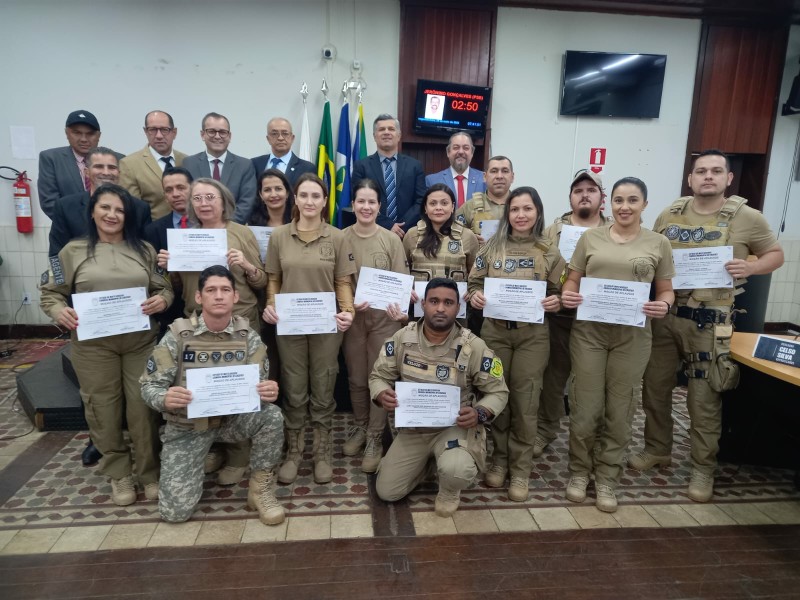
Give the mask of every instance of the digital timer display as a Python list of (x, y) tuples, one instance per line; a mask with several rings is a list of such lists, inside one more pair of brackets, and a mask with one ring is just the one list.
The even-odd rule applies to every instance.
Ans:
[(465, 130), (479, 136), (484, 134), (488, 113), (491, 88), (451, 83), (420, 80), (418, 84), (414, 127), (417, 132), (435, 135), (448, 135), (454, 131)]

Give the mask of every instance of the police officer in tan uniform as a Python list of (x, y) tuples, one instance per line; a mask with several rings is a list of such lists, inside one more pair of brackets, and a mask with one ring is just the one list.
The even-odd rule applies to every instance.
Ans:
[[(571, 368), (569, 348), (570, 336), (576, 311), (563, 308), (557, 312), (549, 314), (547, 319), (550, 337), (550, 359), (544, 373), (537, 423), (537, 433), (533, 451), (533, 457), (539, 457), (550, 443), (555, 440), (560, 430), (560, 420), (565, 415), (564, 392)], [(605, 196), (601, 177), (589, 170), (580, 170), (575, 176), (570, 186), (570, 211), (557, 218), (542, 234), (560, 249), (561, 233), (565, 225), (583, 228), (594, 228), (609, 224), (612, 219), (603, 215), (602, 209)], [(571, 253), (563, 256), (566, 261), (571, 257)]]
[(308, 416), (314, 429), (313, 447), (314, 479), (316, 483), (329, 483), (333, 477), (331, 432), (336, 404), (333, 394), (338, 368), (338, 356), (343, 334), (352, 324), (354, 315), (352, 277), (355, 273), (355, 259), (345, 234), (325, 222), (328, 211), (328, 192), (324, 183), (315, 175), (307, 173), (298, 178), (292, 223), (275, 228), (270, 238), (265, 268), (269, 276), (267, 304), (261, 316), (268, 324), (277, 324), (280, 316), (275, 307), (276, 293), (304, 293), (335, 292), (338, 306), (336, 316), (337, 332), (313, 335), (277, 335), (277, 341), (281, 362), (281, 380), (286, 400), (284, 414), (288, 447), (286, 457), (278, 473), (280, 483), (291, 483), (295, 480), (305, 447), (305, 424)]
[[(629, 466), (641, 470), (670, 463), (673, 433), (672, 390), (676, 384), (675, 367), (679, 360), (683, 361), (688, 379), (687, 406), (691, 420), (690, 433), (692, 470), (687, 496), (696, 502), (708, 502), (713, 494), (713, 481), (721, 429), (721, 392), (735, 385), (736, 379), (726, 375), (730, 370), (727, 355), (733, 330), (734, 299), (749, 276), (770, 273), (783, 265), (783, 251), (761, 213), (745, 205), (747, 201), (739, 196), (725, 197), (725, 191), (734, 179), (727, 156), (719, 150), (707, 150), (698, 154), (687, 182), (695, 195), (678, 199), (660, 214), (653, 229), (665, 235), (673, 249), (732, 246), (734, 258), (724, 266), (734, 280), (735, 289), (677, 289), (675, 305), (664, 320), (653, 324), (653, 351), (644, 376), (643, 391), (643, 406), (646, 416), (644, 449), (629, 458)], [(753, 262), (746, 259), (751, 253), (757, 257)]]
[[(142, 402), (138, 378), (155, 343), (157, 328), (153, 316), (167, 309), (173, 299), (172, 289), (163, 271), (156, 266), (154, 248), (140, 239), (135, 219), (125, 217), (135, 214), (133, 199), (126, 190), (115, 184), (102, 184), (94, 192), (88, 204), (89, 217), (87, 238), (70, 241), (56, 256), (50, 258), (50, 270), (42, 275), (40, 308), (57, 323), (72, 332), (72, 361), (78, 380), (92, 439), (103, 456), (100, 462), (100, 472), (111, 478), (112, 502), (122, 506), (135, 503), (137, 496), (133, 475), (134, 471), (148, 501), (158, 499), (158, 416)], [(151, 329), (90, 339), (78, 340), (79, 315), (71, 305), (71, 294), (111, 291), (144, 286), (148, 297), (142, 304), (142, 313), (151, 316)], [(126, 421), (135, 452), (135, 464), (123, 432), (123, 417)]]
[(461, 389), (461, 406), (455, 425), (443, 428), (400, 428), (392, 445), (380, 465), (376, 486), (379, 497), (386, 501), (395, 501), (407, 495), (423, 480), (430, 457), (435, 460), (439, 484), (435, 505), (436, 515), (450, 517), (459, 507), (461, 490), (469, 486), (479, 473), (485, 471), (486, 443), (485, 424), (501, 413), (507, 403), (508, 391), (503, 378), (503, 365), (481, 339), (455, 322), (460, 302), (456, 283), (446, 278), (435, 278), (428, 283), (423, 301), (424, 319), (406, 326), (385, 342), (370, 378), (370, 393), (373, 400), (388, 411), (394, 411), (400, 402), (394, 389), (395, 381), (454, 385)]
[[(493, 349), (504, 365), (506, 382), (509, 388), (508, 406), (495, 420), (491, 431), (493, 441), (492, 466), (484, 479), (489, 487), (502, 487), (507, 474), (511, 474), (508, 496), (511, 501), (521, 502), (527, 499), (537, 428), (536, 422), (543, 375), (550, 351), (547, 319), (541, 324), (486, 317), (482, 330), (483, 339)], [(473, 308), (485, 309), (484, 283), (485, 277), (547, 282), (547, 295), (541, 302), (544, 311), (555, 312), (560, 308), (559, 292), (565, 265), (556, 246), (542, 236), (544, 217), (542, 202), (538, 192), (533, 187), (519, 187), (510, 193), (496, 234), (481, 249), (469, 278), (469, 295)]]
[[(247, 504), (258, 511), (263, 524), (274, 525), (284, 521), (284, 510), (275, 497), (274, 470), (280, 458), (283, 441), (283, 421), (280, 409), (273, 404), (279, 395), (277, 382), (267, 380), (269, 367), (266, 349), (258, 334), (249, 327), (246, 318), (233, 316), (233, 306), (238, 301), (235, 277), (223, 266), (211, 266), (199, 274), (196, 302), (201, 306), (201, 314), (176, 320), (153, 351), (141, 376), (142, 397), (151, 408), (162, 413), (167, 422), (163, 435), (162, 474), (159, 510), (162, 519), (171, 522), (183, 522), (190, 518), (202, 494), (204, 459), (214, 441), (238, 442), (252, 439), (251, 468)], [(263, 404), (254, 412), (221, 416), (188, 418), (188, 408), (192, 401), (192, 393), (187, 387), (187, 370), (229, 366), (258, 365), (260, 378), (254, 389)]]
[(596, 507), (603, 512), (614, 512), (618, 508), (615, 490), (622, 472), (624, 456), (631, 438), (632, 422), (638, 400), (638, 391), (651, 349), (650, 318), (664, 318), (674, 300), (672, 281), (674, 270), (669, 242), (663, 236), (641, 227), (641, 214), (647, 203), (647, 188), (641, 180), (629, 176), (616, 182), (610, 195), (614, 222), (608, 226), (587, 230), (580, 238), (570, 261), (568, 278), (562, 289), (562, 304), (569, 309), (577, 308), (585, 298), (579, 293), (582, 277), (654, 283), (655, 300), (642, 303), (644, 318), (641, 326), (585, 320), (576, 321), (572, 330), (570, 345), (572, 369), (569, 393), (570, 414), (569, 463), (570, 478), (566, 491), (567, 500), (583, 503), (591, 473), (595, 475)]
[(485, 220), (500, 220), (504, 207), (514, 180), (513, 164), (508, 157), (498, 155), (489, 159), (487, 168), (484, 177), (486, 184), (486, 192), (475, 194), (463, 205), (456, 211), (456, 221), (473, 231), (481, 244), (486, 242), (481, 232), (481, 223)]

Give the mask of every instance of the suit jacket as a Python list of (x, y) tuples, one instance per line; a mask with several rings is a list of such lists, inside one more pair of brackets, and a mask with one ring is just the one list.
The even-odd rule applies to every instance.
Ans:
[[(149, 146), (146, 145), (143, 149), (129, 155), (120, 162), (120, 185), (125, 188), (134, 196), (140, 198), (149, 204), (153, 220), (159, 218), (172, 211), (170, 205), (165, 201), (162, 184), (162, 177), (163, 171), (152, 156)], [(175, 166), (181, 166), (186, 155), (174, 149)]]
[[(87, 213), (90, 196), (89, 192), (83, 192), (70, 195), (59, 200), (55, 205), (49, 237), (49, 256), (57, 256), (61, 249), (71, 240), (86, 236), (88, 232), (88, 217)], [(150, 206), (138, 198), (133, 198), (135, 209), (135, 217), (137, 224), (137, 229), (142, 239), (149, 241), (145, 234), (146, 227), (151, 223)]]
[[(395, 222), (404, 223), (403, 229), (406, 231), (416, 225), (419, 219), (421, 202), (425, 192), (425, 178), (421, 163), (414, 158), (398, 153), (396, 168), (396, 189), (397, 217)], [(390, 230), (394, 223), (386, 216), (386, 193), (383, 168), (380, 155), (376, 152), (364, 159), (357, 161), (354, 165), (351, 179), (353, 188), (360, 179), (368, 178), (374, 180), (381, 189), (380, 195), (381, 209), (376, 223)]]
[[(67, 146), (42, 151), (39, 155), (39, 162), (37, 186), (40, 206), (45, 214), (52, 219), (56, 202), (62, 197), (85, 192), (84, 181), (76, 163), (71, 147)], [(115, 152), (114, 153), (120, 161), (125, 155)]]
[[(160, 326), (160, 333), (159, 337), (163, 336), (170, 324), (176, 319), (184, 316), (185, 301), (182, 296), (182, 284), (179, 276), (175, 273), (171, 273), (170, 278), (175, 294), (174, 301), (166, 311), (154, 315)], [(167, 249), (167, 229), (174, 229), (172, 209), (168, 214), (148, 224), (145, 229), (144, 235), (144, 239), (150, 243), (158, 253), (161, 249)]]
[[(486, 191), (486, 187), (483, 172), (472, 168), (469, 168), (469, 177), (466, 181), (465, 192), (465, 201), (469, 200), (475, 193), (482, 193)], [(455, 182), (452, 176), (451, 168), (432, 174), (426, 176), (425, 181), (426, 189), (437, 183), (444, 183), (453, 191), (457, 198), (458, 191), (455, 186)]]
[[(221, 181), (233, 194), (235, 201), (236, 209), (232, 219), (238, 223), (243, 224), (247, 223), (256, 205), (256, 176), (254, 166), (250, 160), (228, 152), (225, 162), (222, 166), (221, 175)], [(206, 152), (202, 152), (186, 158), (181, 165), (188, 170), (195, 179), (202, 177), (211, 177), (211, 171)]]
[[(313, 163), (299, 158), (296, 154), (292, 153), (292, 157), (287, 166), (285, 174), (292, 188), (294, 188), (297, 180), (303, 173), (317, 173), (317, 168)], [(256, 179), (264, 171), (269, 168), (270, 161), (272, 157), (271, 153), (252, 158), (252, 162), (255, 169)]]

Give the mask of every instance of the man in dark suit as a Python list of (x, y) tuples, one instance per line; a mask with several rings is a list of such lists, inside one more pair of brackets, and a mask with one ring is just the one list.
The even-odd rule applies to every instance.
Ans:
[[(155, 248), (156, 252), (167, 249), (167, 230), (188, 227), (187, 216), (187, 211), (191, 193), (192, 175), (185, 167), (166, 169), (161, 179), (165, 198), (171, 208), (171, 212), (146, 226), (144, 238)], [(166, 311), (156, 316), (161, 328), (161, 335), (166, 332), (167, 327), (177, 318), (183, 317), (185, 305), (182, 295), (182, 283), (177, 273), (171, 273), (170, 277), (175, 295), (173, 303)]]
[[(97, 147), (90, 150), (86, 157), (87, 172), (90, 180), (89, 190), (69, 195), (59, 200), (55, 205), (49, 237), (49, 256), (57, 256), (60, 251), (70, 240), (88, 235), (88, 217), (87, 213), (90, 196), (103, 183), (119, 183), (119, 160), (116, 154), (108, 148)], [(134, 198), (135, 216), (138, 230), (143, 238), (145, 228), (151, 221), (149, 206), (139, 198)]]
[(426, 188), (438, 183), (443, 183), (452, 189), (457, 199), (457, 208), (459, 208), (476, 193), (482, 193), (486, 191), (486, 186), (483, 172), (469, 167), (474, 154), (474, 146), (472, 138), (468, 132), (457, 132), (451, 135), (446, 149), (446, 153), (450, 164), (450, 168), (426, 176), (425, 182)]
[(251, 161), (227, 151), (232, 137), (229, 121), (225, 116), (211, 111), (203, 119), (200, 135), (206, 146), (206, 151), (187, 157), (182, 164), (191, 174), (193, 178), (210, 177), (223, 183), (234, 196), (236, 209), (232, 220), (246, 225), (256, 205), (256, 173)]
[(293, 188), (297, 179), (304, 173), (317, 173), (317, 167), (312, 163), (296, 156), (291, 149), (295, 136), (292, 131), (292, 126), (287, 119), (280, 117), (274, 117), (267, 124), (267, 140), (271, 148), (271, 153), (252, 158), (257, 178), (267, 168), (276, 168), (284, 173)]
[[(40, 152), (37, 185), (40, 205), (44, 213), (52, 219), (56, 204), (59, 199), (69, 195), (81, 193), (89, 189), (89, 177), (86, 169), (85, 160), (88, 152), (98, 145), (101, 135), (100, 126), (95, 116), (90, 111), (78, 110), (69, 114), (66, 121), (65, 132), (70, 146), (49, 149)], [(119, 160), (125, 156), (114, 152)]]
[(398, 153), (399, 142), (401, 136), (399, 120), (388, 114), (381, 114), (375, 120), (373, 126), (373, 134), (377, 147), (376, 153), (356, 162), (353, 168), (352, 179), (353, 187), (362, 179), (368, 178), (377, 182), (381, 189), (380, 198), (381, 204), (380, 213), (377, 219), (378, 224), (392, 231), (402, 238), (407, 230), (419, 221), (421, 200), (425, 192), (425, 178), (421, 163), (414, 158)]

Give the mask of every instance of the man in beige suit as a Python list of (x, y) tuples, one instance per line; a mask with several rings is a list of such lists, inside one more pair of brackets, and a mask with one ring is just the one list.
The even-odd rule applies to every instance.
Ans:
[(150, 206), (152, 219), (155, 220), (169, 213), (171, 209), (165, 199), (162, 184), (162, 176), (166, 166), (175, 167), (181, 165), (186, 155), (172, 148), (177, 132), (172, 116), (162, 111), (152, 111), (146, 115), (144, 130), (149, 143), (141, 151), (135, 152), (120, 161), (120, 185), (127, 189), (131, 194), (147, 202)]

